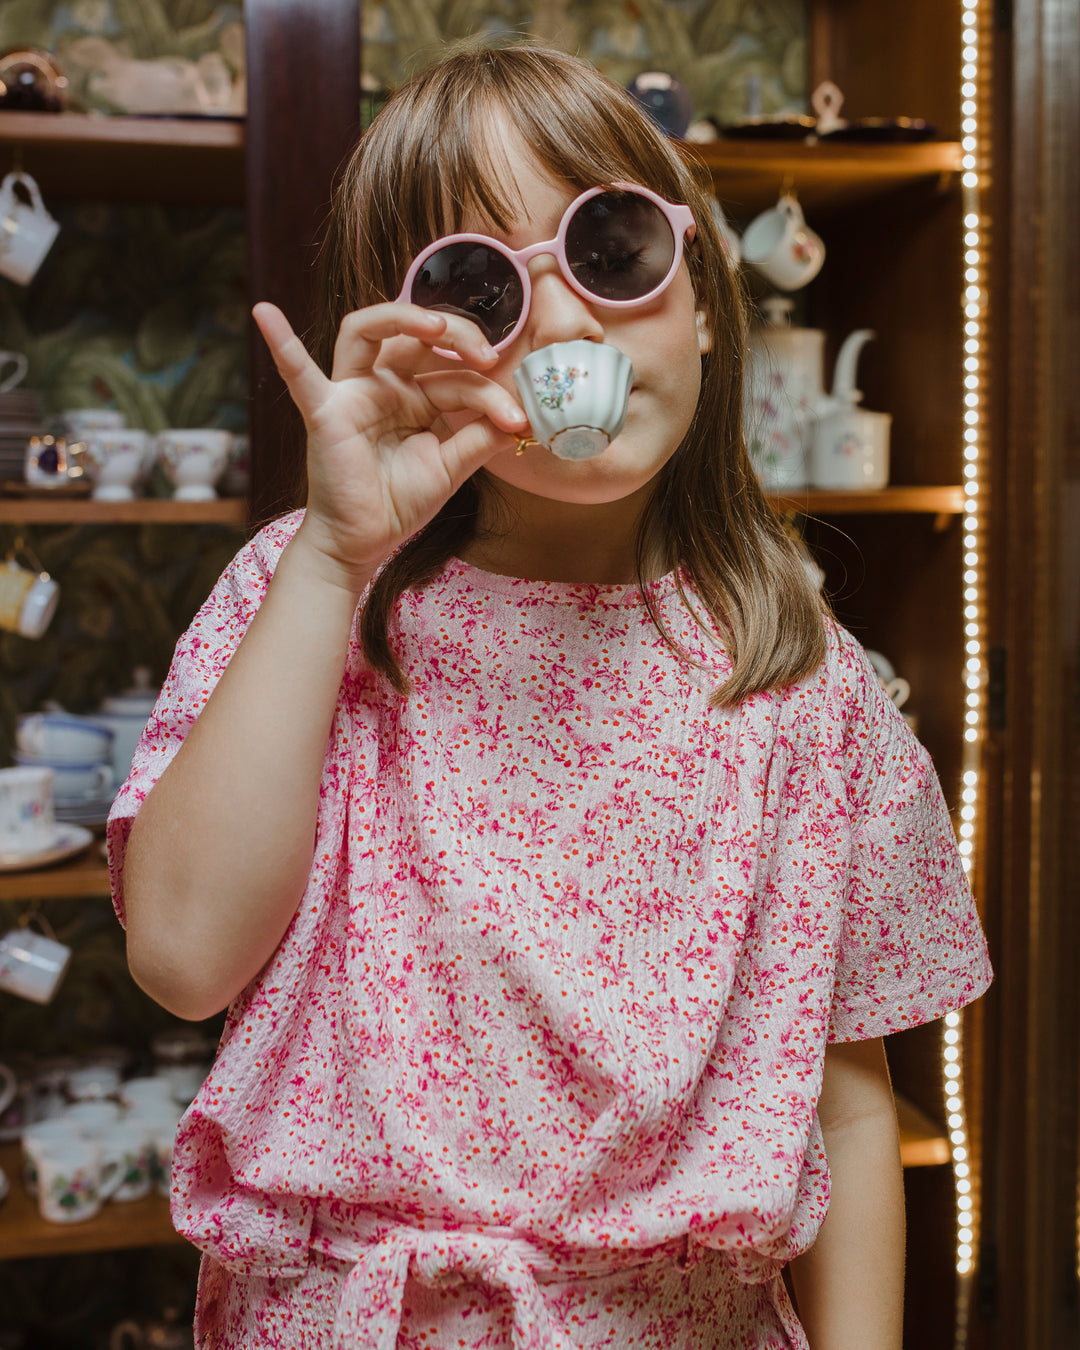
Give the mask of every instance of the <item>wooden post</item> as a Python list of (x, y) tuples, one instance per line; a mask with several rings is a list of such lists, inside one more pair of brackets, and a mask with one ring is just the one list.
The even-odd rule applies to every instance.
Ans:
[[(312, 319), (315, 248), (327, 215), (333, 175), (358, 138), (360, 122), (360, 16), (358, 0), (246, 0), (244, 11), (247, 51), (248, 89), (246, 187), (249, 283), (251, 303), (267, 298), (280, 306), (298, 332), (305, 333)], [(287, 506), (303, 451), (302, 426), (260, 336), (252, 323), (250, 347), (251, 521), (257, 525)]]

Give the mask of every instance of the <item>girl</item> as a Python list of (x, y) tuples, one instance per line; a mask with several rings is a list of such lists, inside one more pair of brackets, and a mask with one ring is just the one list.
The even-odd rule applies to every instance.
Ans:
[[(935, 775), (853, 640), (831, 621), (757, 488), (739, 435), (744, 313), (709, 208), (677, 154), (626, 96), (572, 57), (522, 46), (458, 53), (402, 88), (363, 139), (338, 190), (328, 248), (329, 375), (269, 304), (254, 315), (308, 428), (307, 507), (267, 527), (237, 557), (184, 637), (109, 827), (114, 891), (136, 980), (178, 1016), (199, 1019), (230, 1005), (217, 1062), (182, 1124), (174, 1158), (173, 1221), (204, 1253), (195, 1328), (209, 1347), (728, 1347), (899, 1348), (904, 1224), (896, 1127), (881, 1037), (963, 1006), (988, 984), (987, 956)], [(633, 361), (626, 427), (597, 459), (567, 463), (532, 445), (511, 376), (528, 352), (571, 338), (611, 344)], [(454, 268), (459, 232), (472, 233), (468, 284)], [(422, 252), (428, 289), (402, 286)]]

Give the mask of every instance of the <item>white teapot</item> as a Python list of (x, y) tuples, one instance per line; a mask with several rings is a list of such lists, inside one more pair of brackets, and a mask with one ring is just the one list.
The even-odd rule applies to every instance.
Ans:
[(791, 299), (775, 295), (761, 302), (767, 322), (752, 329), (748, 349), (748, 377), (744, 400), (744, 428), (749, 452), (760, 482), (766, 490), (783, 491), (805, 488), (810, 481), (810, 454), (819, 420), (846, 408), (857, 398), (854, 382), (858, 353), (874, 333), (864, 328), (851, 333), (843, 342), (836, 360), (833, 394), (824, 392), (824, 329), (790, 327)]

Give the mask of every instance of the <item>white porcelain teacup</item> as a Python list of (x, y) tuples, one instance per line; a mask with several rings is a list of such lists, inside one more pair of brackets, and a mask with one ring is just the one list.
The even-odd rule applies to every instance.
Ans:
[(0, 183), (0, 273), (20, 284), (26, 285), (33, 279), (56, 237), (60, 226), (44, 206), (36, 181), (28, 173), (12, 171)]
[(757, 216), (744, 231), (741, 242), (742, 261), (753, 266), (781, 290), (795, 290), (807, 285), (819, 272), (824, 262), (825, 252), (823, 241), (806, 223), (801, 207), (793, 194), (784, 193), (775, 206)]
[(512, 374), (536, 441), (564, 460), (584, 460), (600, 455), (624, 425), (633, 377), (632, 363), (621, 351), (609, 345), (579, 339), (550, 345), (529, 354)]
[(136, 428), (120, 427), (112, 429), (89, 429), (84, 434), (80, 459), (87, 477), (95, 484), (91, 496), (96, 500), (127, 501), (134, 499), (151, 461), (151, 441), (147, 432)]
[(0, 853), (30, 853), (50, 848), (56, 839), (56, 827), (53, 797), (54, 774), (49, 767), (17, 767), (0, 769)]
[(214, 500), (217, 496), (216, 486), (225, 471), (233, 439), (232, 432), (213, 428), (168, 429), (158, 433), (156, 440), (157, 457), (166, 476), (173, 485), (175, 500), (198, 501)]

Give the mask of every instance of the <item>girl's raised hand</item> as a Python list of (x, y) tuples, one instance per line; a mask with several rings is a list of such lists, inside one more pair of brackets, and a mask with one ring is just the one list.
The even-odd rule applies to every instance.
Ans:
[[(396, 546), (430, 520), (461, 483), (511, 438), (527, 432), (527, 418), (507, 391), (468, 365), (490, 366), (496, 357), (475, 325), (464, 319), (393, 301), (348, 314), (339, 328), (330, 378), (322, 372), (277, 306), (261, 301), (252, 312), (307, 430), (308, 501), (302, 533), (322, 556), (333, 579), (358, 592)], [(457, 352), (463, 360), (454, 370), (423, 370), (434, 345)], [(471, 420), (454, 432), (442, 419), (443, 414), (465, 412)]]

